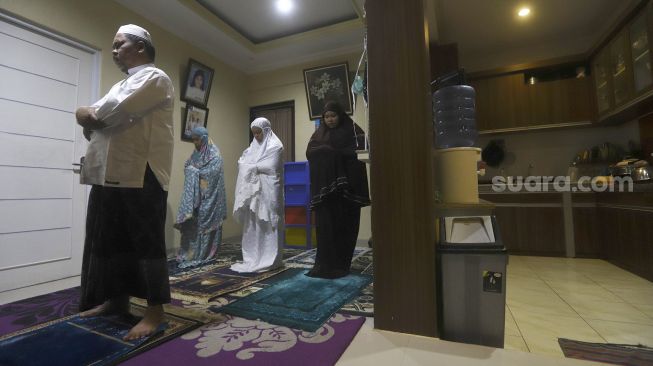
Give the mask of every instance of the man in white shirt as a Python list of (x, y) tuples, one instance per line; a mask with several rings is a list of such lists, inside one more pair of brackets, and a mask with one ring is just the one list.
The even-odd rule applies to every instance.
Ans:
[(132, 24), (120, 27), (113, 41), (112, 52), (115, 64), (127, 74), (127, 78), (114, 85), (106, 95), (92, 106), (79, 108), (76, 113), (77, 121), (84, 129), (84, 134), (90, 141), (81, 175), (82, 184), (92, 184), (87, 215), (86, 234), (82, 270), (82, 291), (80, 306), (83, 316), (93, 316), (112, 313), (124, 313), (129, 311), (129, 296), (144, 298), (149, 303), (143, 319), (130, 330), (124, 340), (131, 340), (152, 334), (163, 321), (162, 304), (170, 302), (164, 230), (168, 187), (173, 154), (173, 113), (174, 91), (170, 78), (153, 64), (155, 52), (149, 31)]

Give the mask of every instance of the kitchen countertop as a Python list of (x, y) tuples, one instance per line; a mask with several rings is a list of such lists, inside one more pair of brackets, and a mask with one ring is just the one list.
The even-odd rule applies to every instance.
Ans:
[[(592, 191), (590, 187), (587, 185), (583, 185), (591, 190), (587, 191), (581, 190), (577, 183), (571, 183), (568, 187), (564, 185), (563, 186), (564, 191), (557, 191), (555, 186), (553, 183), (543, 184), (522, 184), (519, 190), (512, 189), (506, 185), (504, 190), (500, 191), (493, 189), (493, 184), (489, 183), (478, 185), (479, 190), (479, 194), (501, 194), (522, 193), (520, 194), (529, 193), (565, 193), (570, 191), (573, 193), (611, 193), (610, 189), (603, 191)], [(653, 192), (653, 183), (633, 183), (633, 193), (648, 192)], [(615, 185), (612, 192), (618, 192), (619, 187)], [(624, 188), (628, 189), (628, 185), (624, 185)]]

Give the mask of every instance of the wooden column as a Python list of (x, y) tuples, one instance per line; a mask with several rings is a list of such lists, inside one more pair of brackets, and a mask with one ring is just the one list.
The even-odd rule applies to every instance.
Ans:
[(370, 181), (372, 198), (372, 231), (374, 250), (375, 299), (375, 328), (436, 337), (436, 322), (434, 232), (432, 158), (432, 127), (430, 107), (428, 48), (425, 29), (423, 0), (373, 0), (366, 3), (368, 31), (368, 51), (371, 163)]

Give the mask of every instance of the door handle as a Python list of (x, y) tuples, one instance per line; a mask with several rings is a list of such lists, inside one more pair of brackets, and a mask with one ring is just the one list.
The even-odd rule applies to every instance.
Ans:
[(80, 158), (80, 162), (78, 163), (72, 163), (73, 169), (72, 167), (72, 171), (76, 174), (80, 174), (83, 168), (85, 157), (83, 156), (81, 157)]

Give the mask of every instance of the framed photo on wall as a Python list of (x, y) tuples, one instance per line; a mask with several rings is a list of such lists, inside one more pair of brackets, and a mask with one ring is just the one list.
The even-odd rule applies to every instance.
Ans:
[(189, 104), (187, 104), (185, 110), (184, 118), (182, 121), (182, 131), (181, 140), (191, 142), (191, 132), (193, 128), (198, 127), (207, 127), (208, 110), (200, 107)]
[(352, 114), (352, 101), (351, 97), (348, 65), (346, 62), (333, 65), (316, 67), (304, 70), (304, 79), (310, 119), (315, 119), (320, 118), (325, 104), (330, 101), (336, 101), (341, 105), (347, 114)]
[(184, 85), (182, 97), (183, 100), (206, 108), (208, 100), (214, 73), (213, 69), (192, 59), (189, 59), (188, 70), (186, 81)]

